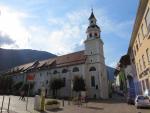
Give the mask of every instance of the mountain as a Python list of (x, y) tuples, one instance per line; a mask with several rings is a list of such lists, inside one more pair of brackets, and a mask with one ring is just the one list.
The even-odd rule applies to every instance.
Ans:
[(115, 69), (109, 66), (106, 66), (107, 70), (108, 80), (113, 81), (115, 78), (114, 74), (115, 70)]
[(0, 72), (4, 71), (15, 66), (31, 62), (38, 60), (43, 60), (53, 57), (57, 56), (55, 55), (54, 54), (43, 51), (40, 51), (28, 49), (4, 49), (0, 48)]

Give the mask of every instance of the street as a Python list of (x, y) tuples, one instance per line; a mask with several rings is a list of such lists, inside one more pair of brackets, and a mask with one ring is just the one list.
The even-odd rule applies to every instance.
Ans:
[[(127, 104), (120, 100), (116, 100), (112, 99), (114, 100), (101, 100), (93, 101), (88, 103), (87, 106), (84, 103), (82, 106), (74, 105), (68, 105), (68, 103), (69, 102), (65, 101), (65, 105), (66, 106), (62, 107), (62, 103), (61, 104), (61, 108), (55, 111), (47, 111), (43, 113), (56, 113), (54, 112), (63, 113), (150, 113), (150, 109), (136, 109), (135, 106), (131, 105), (127, 105)], [(34, 110), (34, 98), (30, 97), (29, 98), (28, 110), (26, 112), (26, 101), (21, 101), (18, 96), (11, 96), (10, 110), (16, 112), (9, 112), (12, 113), (41, 113), (39, 112)], [(8, 106), (8, 96), (5, 96), (5, 100), (4, 107), (6, 110)], [(2, 97), (1, 95), (0, 98), (0, 106), (1, 108)], [(4, 112), (2, 113), (6, 113), (8, 112)], [(59, 101), (61, 102), (63, 101)]]

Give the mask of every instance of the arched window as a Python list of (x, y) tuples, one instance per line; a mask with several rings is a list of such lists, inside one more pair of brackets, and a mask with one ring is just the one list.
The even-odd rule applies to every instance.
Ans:
[(96, 71), (96, 68), (94, 67), (92, 67), (88, 70), (91, 71)]
[(46, 80), (46, 84), (48, 84), (48, 80)]
[(69, 71), (67, 69), (63, 69), (62, 72), (63, 73), (67, 73)]
[(53, 73), (53, 74), (57, 74), (58, 73), (56, 69)]
[(97, 37), (97, 33), (93, 34)]
[(79, 72), (79, 68), (78, 67), (74, 67), (73, 70), (73, 72)]
[(89, 37), (92, 37), (92, 33), (91, 34), (90, 32)]

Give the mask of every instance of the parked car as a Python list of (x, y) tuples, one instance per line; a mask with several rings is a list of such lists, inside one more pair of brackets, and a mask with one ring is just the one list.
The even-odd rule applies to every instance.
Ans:
[(142, 95), (138, 95), (135, 100), (135, 105), (137, 108), (144, 107), (150, 107), (150, 98), (147, 96)]

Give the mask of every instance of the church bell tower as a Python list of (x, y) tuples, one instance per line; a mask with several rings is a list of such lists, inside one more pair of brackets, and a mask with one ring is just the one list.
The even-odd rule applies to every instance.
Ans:
[(85, 41), (84, 40), (85, 48), (85, 55), (87, 56), (86, 65), (86, 72), (87, 78), (86, 82), (88, 90), (88, 93), (89, 97), (94, 98), (104, 98), (102, 99), (108, 98), (108, 89), (107, 76), (105, 62), (104, 54), (103, 49), (103, 42), (101, 38), (101, 30), (99, 26), (97, 25), (97, 21), (95, 15), (94, 17), (93, 9), (91, 13), (91, 14), (88, 20), (89, 20), (89, 24), (86, 31), (87, 37)]

